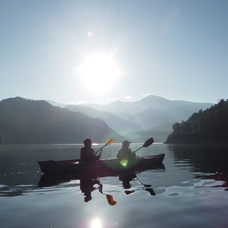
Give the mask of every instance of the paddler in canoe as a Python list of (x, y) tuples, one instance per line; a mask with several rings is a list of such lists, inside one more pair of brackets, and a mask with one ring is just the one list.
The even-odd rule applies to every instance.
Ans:
[[(80, 177), (80, 188), (81, 190), (84, 194), (84, 201), (87, 202), (91, 200), (92, 198), (92, 194), (91, 196), (92, 191), (96, 189), (94, 186), (95, 184), (99, 185), (99, 192), (103, 194), (102, 189), (103, 186), (102, 185), (97, 177), (95, 177), (94, 179), (93, 174), (86, 173)], [(104, 147), (111, 144), (116, 141), (114, 139), (110, 139), (106, 140), (106, 144), (96, 152), (92, 149), (92, 140), (88, 138), (86, 138), (83, 143), (84, 143), (84, 147), (82, 149), (81, 147), (80, 159), (84, 161), (94, 161), (99, 160), (102, 154), (103, 150)], [(112, 195), (105, 194), (107, 199), (108, 203), (112, 206), (116, 204), (116, 201), (114, 201)]]
[(130, 148), (129, 147), (131, 142), (130, 142), (126, 140), (124, 142), (123, 140), (122, 147), (118, 152), (117, 157), (120, 160), (125, 160), (129, 161), (134, 159), (136, 156), (135, 152), (132, 152)]
[(102, 154), (103, 150), (103, 148), (107, 146), (108, 145), (110, 145), (115, 142), (115, 140), (110, 138), (111, 139), (107, 139), (105, 145), (101, 147), (98, 151), (95, 152), (92, 148), (92, 140), (88, 138), (86, 138), (83, 143), (84, 143), (84, 147), (82, 149), (81, 147), (80, 155), (80, 159), (83, 161), (94, 161), (99, 160)]
[(139, 148), (133, 152), (131, 150), (129, 147), (129, 146), (131, 142), (127, 141), (128, 140), (123, 141), (122, 146), (122, 148), (118, 151), (117, 158), (121, 160), (128, 160), (126, 161), (134, 160), (136, 157), (136, 152), (141, 149), (149, 146), (152, 144), (153, 144), (154, 140), (152, 137), (150, 138), (144, 142), (144, 144)]
[(102, 154), (103, 149), (100, 149), (99, 152), (98, 156), (92, 148), (92, 140), (88, 138), (86, 138), (83, 143), (84, 143), (84, 147), (82, 149), (81, 147), (80, 155), (80, 159), (84, 161), (88, 161), (99, 160)]

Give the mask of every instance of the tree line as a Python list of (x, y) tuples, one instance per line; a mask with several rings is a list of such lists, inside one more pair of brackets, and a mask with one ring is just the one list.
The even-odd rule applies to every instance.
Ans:
[(197, 113), (195, 113), (191, 116), (187, 120), (180, 123), (175, 123), (173, 126), (173, 132), (167, 137), (166, 143), (206, 143), (210, 142), (215, 143), (223, 143), (228, 142), (228, 100), (221, 99), (218, 103), (209, 108), (204, 111), (201, 110)]

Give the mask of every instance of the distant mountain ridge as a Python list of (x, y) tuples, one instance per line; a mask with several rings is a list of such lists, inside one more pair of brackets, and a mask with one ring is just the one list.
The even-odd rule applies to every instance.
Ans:
[(74, 112), (79, 112), (84, 114), (92, 118), (98, 118), (103, 120), (113, 129), (114, 129), (122, 135), (123, 135), (129, 131), (136, 131), (138, 130), (138, 126), (135, 124), (127, 121), (121, 117), (106, 111), (101, 111), (90, 107), (84, 106), (71, 105), (67, 105), (65, 108), (70, 110)]
[[(74, 105), (69, 105), (65, 107), (71, 111), (80, 112), (94, 118), (100, 118), (104, 120), (111, 128), (115, 130), (122, 135), (137, 141), (139, 140), (143, 140), (142, 135), (154, 134), (155, 140), (160, 142), (164, 142), (172, 130), (172, 125), (176, 122), (180, 122), (185, 120), (194, 113), (200, 110), (204, 110), (211, 107), (214, 104), (210, 103), (200, 103), (178, 100), (174, 101), (168, 100), (164, 98), (156, 96), (151, 95), (141, 100), (132, 102), (128, 102), (116, 101), (112, 103), (104, 105), (90, 104), (82, 106)], [(159, 126), (162, 126), (161, 130), (158, 129)]]
[(171, 101), (164, 98), (151, 95), (139, 101), (131, 102), (124, 102), (118, 101), (104, 105), (91, 104), (86, 106), (68, 105), (63, 108), (58, 107), (58, 105), (64, 106), (64, 104), (59, 104), (52, 101), (52, 105), (45, 101), (40, 101), (24, 99), (19, 97), (6, 99), (0, 102), (0, 131), (4, 143), (8, 144), (21, 143), (78, 143), (83, 141), (85, 137), (90, 137), (97, 142), (104, 142), (107, 138), (112, 137), (120, 142), (124, 139), (128, 139), (134, 142), (143, 142), (149, 137), (153, 136), (156, 142), (165, 142), (168, 136), (172, 131), (172, 124), (183, 121), (196, 112), (209, 108), (214, 104), (206, 103), (199, 103), (184, 101)]
[(96, 142), (105, 142), (106, 138), (113, 137), (117, 140), (122, 140), (123, 139), (118, 133), (113, 130), (101, 119), (95, 119), (87, 116), (82, 113), (76, 113), (69, 110), (58, 107), (54, 107), (45, 101), (41, 101), (27, 100), (19, 97), (2, 100), (0, 103), (0, 132), (3, 138), (3, 143), (8, 144), (41, 144), (48, 143), (46, 144), (55, 143), (82, 143), (86, 137), (91, 137)]
[(199, 103), (179, 100), (175, 101), (168, 100), (164, 98), (152, 95), (150, 95), (143, 99), (138, 101), (130, 102), (126, 102), (116, 101), (116, 102), (105, 105), (97, 105), (93, 104), (88, 106), (99, 110), (106, 111), (110, 112), (119, 116), (125, 119), (129, 119), (129, 117), (138, 113), (141, 113), (148, 109), (154, 109), (161, 112), (166, 113), (167, 113), (173, 117), (173, 118), (178, 119), (182, 118), (184, 119), (188, 118), (190, 114), (191, 114), (197, 110), (204, 109), (211, 107), (214, 104), (210, 103)]

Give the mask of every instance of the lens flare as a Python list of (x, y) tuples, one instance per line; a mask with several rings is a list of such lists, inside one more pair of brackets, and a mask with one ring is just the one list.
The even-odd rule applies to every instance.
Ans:
[(123, 167), (126, 167), (128, 164), (128, 160), (121, 160), (120, 163)]

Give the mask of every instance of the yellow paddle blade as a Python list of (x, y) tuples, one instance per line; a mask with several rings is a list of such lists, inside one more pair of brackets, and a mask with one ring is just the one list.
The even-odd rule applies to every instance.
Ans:
[(111, 138), (106, 140), (106, 145), (110, 145), (115, 142), (115, 140)]
[(110, 145), (115, 142), (115, 140), (110, 138), (111, 139), (107, 139), (106, 142), (107, 143), (103, 146), (97, 151), (96, 151), (95, 155), (96, 154), (102, 150), (102, 149), (108, 145)]

